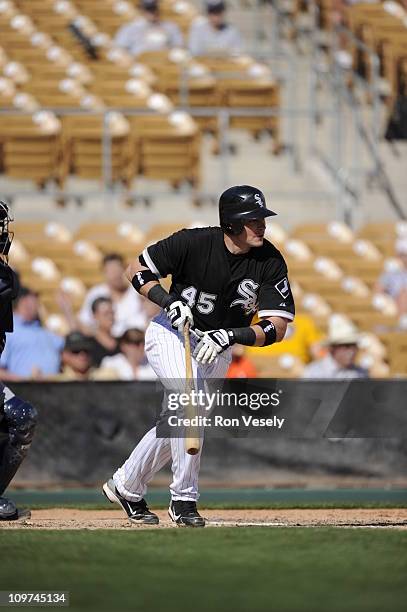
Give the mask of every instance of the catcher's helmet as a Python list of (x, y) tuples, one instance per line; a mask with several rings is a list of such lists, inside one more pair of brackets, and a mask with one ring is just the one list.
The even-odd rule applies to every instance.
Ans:
[(220, 224), (225, 233), (236, 235), (241, 234), (246, 220), (258, 219), (276, 215), (276, 213), (266, 208), (266, 203), (264, 195), (259, 189), (248, 185), (241, 185), (232, 187), (223, 192), (219, 200), (219, 208)]
[(3, 255), (7, 258), (10, 248), (13, 239), (14, 233), (9, 231), (9, 223), (13, 221), (8, 205), (4, 202), (0, 200), (0, 255)]

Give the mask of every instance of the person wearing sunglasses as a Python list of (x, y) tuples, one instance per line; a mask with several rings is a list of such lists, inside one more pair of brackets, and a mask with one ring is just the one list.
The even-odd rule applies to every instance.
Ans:
[(91, 353), (93, 345), (90, 337), (85, 335), (79, 331), (74, 331), (67, 335), (61, 357), (62, 371), (54, 379), (59, 381), (82, 380), (93, 380), (96, 378), (95, 373), (98, 371), (94, 369), (92, 359)]
[(101, 367), (99, 373), (99, 379), (106, 377), (109, 379), (115, 378), (121, 380), (152, 380), (156, 379), (156, 375), (146, 359), (144, 348), (144, 332), (136, 328), (131, 328), (124, 331), (119, 338), (119, 345), (120, 353), (114, 356), (106, 357), (102, 360)]

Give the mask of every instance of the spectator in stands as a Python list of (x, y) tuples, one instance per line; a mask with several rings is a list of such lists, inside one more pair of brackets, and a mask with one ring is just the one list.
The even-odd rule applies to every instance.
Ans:
[(356, 4), (377, 4), (377, 0), (333, 0), (330, 11), (330, 21), (332, 26), (346, 24), (346, 11), (347, 7)]
[(55, 374), (59, 371), (60, 363), (60, 355), (63, 345), (63, 339), (42, 326), (39, 315), (40, 305), (38, 294), (28, 288), (22, 287), (14, 303), (14, 332), (7, 335), (7, 343), (0, 361), (0, 378), (4, 381), (16, 381), (26, 379), (40, 379), (46, 376)]
[(130, 328), (123, 333), (119, 340), (119, 347), (121, 352), (111, 357), (105, 357), (102, 361), (99, 373), (99, 378), (126, 380), (152, 380), (156, 379), (156, 375), (146, 359), (144, 349), (144, 331), (134, 328)]
[(189, 49), (192, 54), (196, 56), (205, 55), (226, 55), (239, 54), (243, 47), (241, 35), (237, 29), (226, 21), (225, 17), (226, 3), (222, 0), (207, 0), (206, 6), (207, 18), (197, 17), (191, 25), (189, 36)]
[(144, 304), (145, 302), (129, 283), (124, 275), (125, 265), (123, 258), (117, 254), (109, 254), (104, 257), (103, 262), (103, 271), (105, 278), (105, 283), (97, 285), (89, 290), (86, 296), (82, 307), (79, 314), (79, 322), (83, 328), (83, 332), (90, 333), (94, 330), (95, 322), (92, 311), (92, 305), (97, 297), (109, 297), (113, 302), (115, 317), (115, 326), (112, 332), (117, 336), (125, 326), (127, 328), (131, 326), (144, 329), (148, 322), (148, 317)]
[(395, 247), (396, 253), (402, 264), (401, 268), (383, 273), (376, 286), (376, 291), (386, 293), (392, 297), (397, 304), (400, 315), (407, 314), (407, 237), (397, 239)]
[(289, 354), (300, 359), (302, 363), (306, 364), (319, 355), (320, 351), (320, 346), (323, 336), (322, 332), (317, 328), (312, 318), (306, 314), (298, 313), (293, 321), (287, 328), (286, 334), (282, 342), (265, 347), (251, 347), (248, 351), (248, 355), (260, 355), (265, 357), (285, 354)]
[(62, 372), (57, 375), (54, 379), (59, 381), (80, 380), (91, 380), (95, 378), (95, 371), (92, 365), (92, 358), (91, 354), (93, 349), (93, 343), (91, 338), (79, 331), (75, 331), (66, 336), (65, 343), (62, 353)]
[(95, 367), (99, 367), (102, 360), (106, 357), (116, 355), (119, 351), (119, 345), (117, 339), (113, 334), (114, 316), (113, 304), (111, 299), (107, 297), (99, 297), (92, 303), (92, 313), (96, 324), (96, 328), (91, 340), (91, 351), (92, 362)]
[(250, 360), (245, 354), (245, 349), (242, 345), (236, 344), (232, 347), (232, 360), (227, 373), (226, 378), (256, 378), (257, 374), (256, 370), (254, 366)]
[(313, 362), (304, 368), (302, 377), (309, 379), (335, 379), (364, 378), (368, 378), (368, 371), (356, 365), (355, 362), (358, 350), (358, 336), (357, 331), (353, 324), (341, 318), (339, 319), (332, 319), (329, 325), (329, 330), (327, 342), (329, 352), (327, 356), (319, 360)]
[(183, 46), (183, 38), (180, 30), (176, 24), (172, 22), (160, 19), (160, 9), (158, 0), (141, 0), (140, 7), (144, 15), (121, 27), (117, 33), (115, 39), (115, 44), (126, 50), (133, 55), (137, 56), (144, 52), (164, 50)]

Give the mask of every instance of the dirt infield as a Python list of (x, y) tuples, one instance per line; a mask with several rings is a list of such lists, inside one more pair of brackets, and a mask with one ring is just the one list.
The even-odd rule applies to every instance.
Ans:
[[(223, 526), (238, 527), (260, 526), (271, 527), (319, 527), (326, 526), (349, 527), (381, 527), (407, 529), (407, 509), (293, 509), (271, 510), (202, 510), (209, 527), (219, 527)], [(54, 509), (34, 510), (29, 520), (0, 523), (0, 529), (86, 529), (90, 530), (105, 529), (157, 529), (157, 526), (147, 526), (131, 524), (123, 515), (121, 510), (84, 510), (61, 508)], [(166, 511), (157, 511), (160, 521), (158, 528), (162, 529), (175, 527), (170, 521)]]

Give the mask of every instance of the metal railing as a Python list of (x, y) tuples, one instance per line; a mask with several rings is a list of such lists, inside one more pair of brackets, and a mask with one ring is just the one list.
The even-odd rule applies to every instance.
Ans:
[[(385, 169), (380, 153), (379, 146), (383, 131), (382, 108), (380, 93), (380, 61), (378, 55), (346, 27), (339, 25), (332, 32), (331, 60), (327, 70), (321, 70), (318, 59), (319, 53), (316, 35), (311, 37), (311, 73), (309, 97), (309, 106), (315, 110), (309, 125), (309, 149), (312, 154), (317, 156), (336, 184), (339, 207), (337, 214), (350, 225), (354, 225), (354, 217), (361, 199), (362, 186), (366, 179), (376, 178), (378, 184), (398, 218), (405, 218), (405, 214)], [(323, 149), (314, 143), (314, 137), (320, 118), (318, 92), (321, 84), (327, 86), (336, 116), (333, 125), (330, 150)], [(340, 42), (345, 40), (365, 55), (369, 69), (369, 79), (362, 78), (354, 69), (341, 66), (338, 56)], [(310, 11), (313, 16), (315, 32), (317, 29), (318, 9), (314, 1), (310, 0)], [(370, 105), (364, 105), (363, 110), (357, 96), (354, 92), (355, 87), (360, 96), (370, 101)], [(350, 136), (350, 155), (345, 155), (346, 130)], [(349, 87), (350, 78), (354, 88)], [(366, 160), (362, 161), (364, 153)]]
[[(220, 147), (219, 154), (218, 175), (215, 189), (207, 191), (200, 189), (191, 188), (191, 196), (197, 199), (213, 199), (217, 197), (220, 191), (229, 186), (231, 157), (229, 145), (230, 135), (230, 119), (236, 117), (289, 117), (293, 120), (306, 119), (312, 115), (312, 109), (306, 107), (302, 108), (284, 108), (254, 107), (240, 108), (218, 107), (187, 107), (182, 108), (194, 117), (217, 117), (218, 132)], [(55, 187), (49, 188), (46, 193), (55, 198), (61, 199), (68, 198), (78, 199), (94, 195), (102, 195), (109, 199), (110, 194), (121, 194), (129, 201), (147, 198), (150, 195), (136, 190), (126, 189), (117, 181), (113, 186), (112, 177), (112, 137), (109, 127), (109, 115), (113, 112), (119, 112), (126, 116), (147, 116), (158, 115), (154, 111), (147, 109), (134, 109), (126, 107), (107, 109), (103, 111), (92, 111), (69, 107), (63, 108), (41, 107), (45, 111), (50, 111), (62, 118), (67, 115), (97, 116), (103, 117), (101, 138), (102, 146), (101, 172), (100, 176), (103, 186), (101, 190), (81, 192), (69, 191)], [(272, 191), (275, 196), (283, 198), (293, 198), (314, 199), (319, 198), (332, 199), (332, 194), (328, 192), (292, 192), (288, 189)], [(10, 109), (0, 109), (0, 116), (14, 115), (31, 116), (32, 113)], [(10, 200), (26, 192), (10, 188), (2, 195)], [(334, 110), (323, 107), (320, 111), (326, 117), (334, 117)], [(295, 143), (286, 142), (291, 152), (295, 149)], [(162, 192), (156, 191), (154, 195), (162, 195)]]

